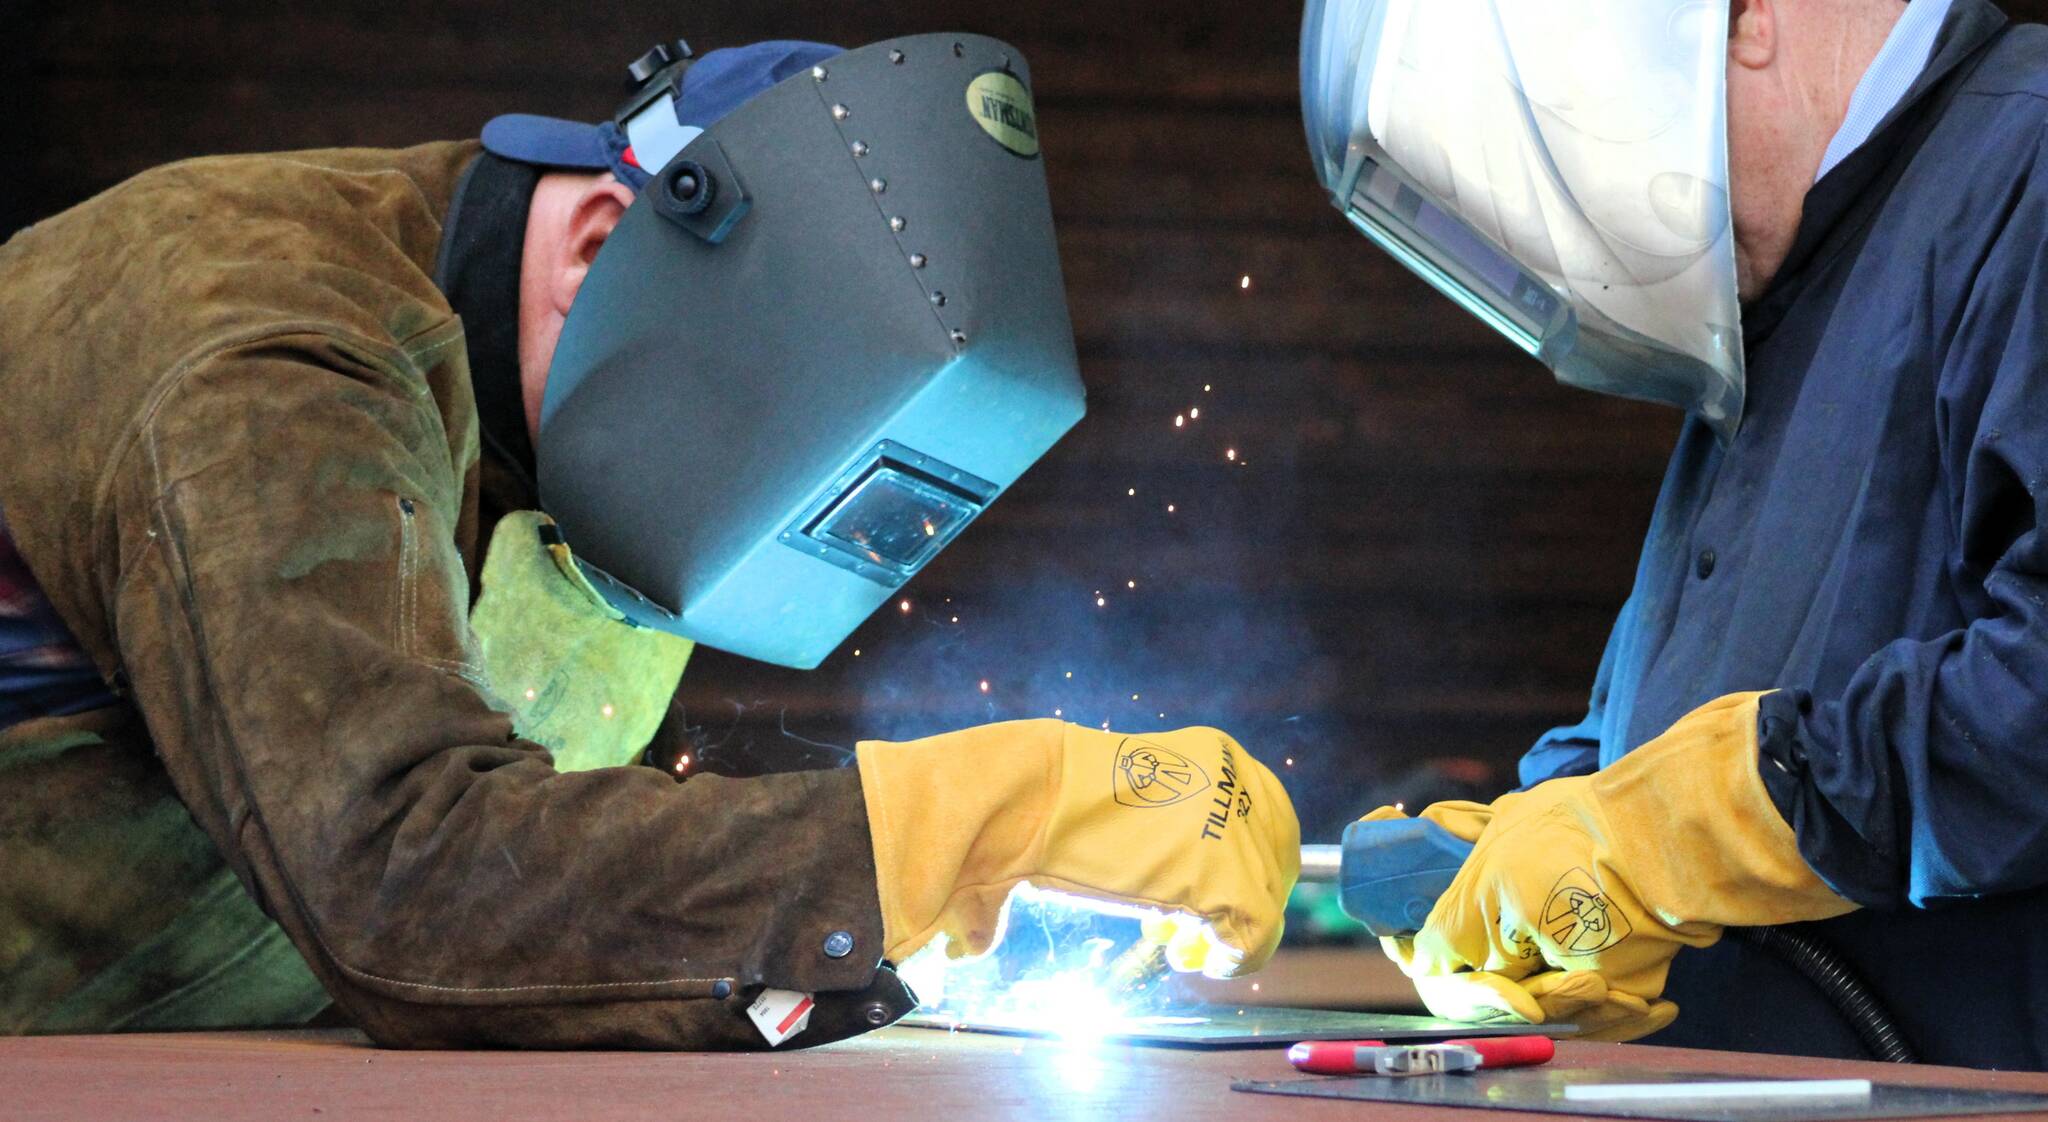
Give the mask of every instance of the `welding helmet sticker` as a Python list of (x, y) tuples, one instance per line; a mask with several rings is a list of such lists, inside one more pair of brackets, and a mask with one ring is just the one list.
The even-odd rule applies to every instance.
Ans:
[(1005, 70), (984, 72), (970, 82), (966, 90), (966, 105), (971, 116), (984, 131), (1012, 153), (1025, 158), (1035, 158), (1040, 150), (1033, 102), (1030, 92), (1015, 75)]
[(1211, 781), (1200, 765), (1181, 754), (1148, 741), (1133, 737), (1124, 739), (1114, 760), (1113, 787), (1115, 800), (1122, 805), (1138, 808), (1154, 808), (1174, 805), (1208, 789)]

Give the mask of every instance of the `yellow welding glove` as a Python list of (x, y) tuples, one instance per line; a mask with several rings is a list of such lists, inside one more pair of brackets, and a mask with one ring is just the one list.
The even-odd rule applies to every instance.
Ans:
[[(1577, 1026), (1579, 1039), (1632, 1039), (1667, 1026), (1676, 1014), (1676, 1005), (1668, 1001), (1650, 1001), (1608, 988), (1605, 979), (1594, 970), (1549, 970), (1515, 981), (1487, 971), (1423, 976), (1412, 980), (1435, 1016), (1469, 1022), (1570, 1023)], [(1476, 842), (1493, 817), (1493, 806), (1467, 801), (1447, 801), (1430, 805), (1416, 816), (1434, 822), (1465, 842)], [(1398, 807), (1382, 807), (1361, 818), (1362, 822), (1409, 817)], [(1404, 940), (1382, 939), (1383, 947), (1398, 961), (1402, 960)]]
[[(1676, 1019), (1677, 1004), (1664, 999), (1647, 999), (1611, 988), (1595, 969), (1571, 970), (1547, 970), (1515, 981), (1496, 973), (1477, 971), (1414, 977), (1416, 991), (1434, 1015), (1451, 1020), (1490, 1024), (1550, 1023), (1575, 1025), (1577, 1038), (1599, 1041), (1627, 1041), (1658, 1031)], [(1403, 961), (1392, 940), (1382, 940), (1397, 961)]]
[(1434, 1013), (1459, 1019), (1528, 1022), (1572, 1020), (1604, 1039), (1631, 1039), (1670, 1024), (1678, 1009), (1661, 998), (1671, 961), (1681, 947), (1711, 945), (1726, 926), (1759, 926), (1832, 917), (1855, 907), (1826, 887), (1799, 855), (1794, 836), (1772, 802), (1758, 774), (1757, 693), (1725, 696), (1690, 713), (1661, 736), (1594, 775), (1559, 779), (1500, 798), (1464, 865), (1418, 935), (1384, 942)]
[(984, 953), (998, 940), (1007, 897), (1020, 882), (1128, 907), (1191, 917), (1193, 925), (1177, 924), (1168, 951), (1173, 965), (1224, 978), (1263, 966), (1279, 942), (1285, 903), (1299, 873), (1299, 827), (1291, 802), (1276, 777), (1226, 734), (1205, 727), (1131, 737), (1045, 719), (990, 725), (905, 743), (861, 742), (857, 752), (876, 861), (887, 958), (898, 962), (942, 934), (952, 957)]
[[(1475, 842), (1493, 817), (1493, 807), (1487, 804), (1465, 801), (1447, 801), (1433, 804), (1421, 811), (1416, 817), (1431, 821), (1465, 842)], [(1397, 806), (1384, 806), (1364, 815), (1359, 821), (1367, 822), (1409, 818), (1404, 810)]]
[(470, 617), (488, 682), (512, 716), (517, 734), (549, 748), (558, 770), (571, 771), (630, 764), (642, 752), (667, 712), (694, 644), (687, 639), (629, 624), (583, 576), (547, 515), (525, 510), (505, 515), (494, 530), (481, 575), (482, 590)]
[[(1582, 1038), (1599, 1039), (1616, 1024), (1646, 1024), (1653, 1006), (1638, 997), (1608, 990), (1604, 979), (1593, 970), (1547, 971), (1516, 982), (1489, 972), (1469, 972), (1419, 977), (1412, 979), (1426, 1006), (1438, 1017), (1466, 1022), (1573, 1023)], [(1416, 816), (1433, 822), (1467, 843), (1475, 842), (1494, 816), (1491, 805), (1465, 801), (1446, 801), (1430, 805)], [(1402, 808), (1388, 805), (1361, 817), (1361, 822), (1409, 818)], [(1405, 939), (1382, 938), (1383, 947), (1397, 962), (1403, 960)], [(1660, 1001), (1659, 1005), (1675, 1014), (1675, 1004)], [(1656, 1029), (1670, 1022), (1666, 1015)]]

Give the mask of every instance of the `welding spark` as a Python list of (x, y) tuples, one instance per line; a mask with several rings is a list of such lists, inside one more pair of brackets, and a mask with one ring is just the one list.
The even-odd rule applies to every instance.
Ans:
[(535, 688), (529, 687), (524, 692), (525, 699), (529, 701), (535, 700), (537, 696), (537, 692)]
[(1213, 386), (1209, 384), (1205, 384), (1203, 387), (1203, 392), (1211, 392)]
[(923, 528), (928, 537), (936, 535), (936, 527), (928, 520), (923, 521)]
[(1176, 415), (1174, 422), (1174, 426), (1177, 428), (1184, 427), (1186, 420), (1185, 415)]
[(1190, 408), (1188, 416), (1192, 419), (1199, 419), (1200, 411), (1198, 407)]
[(1251, 285), (1251, 278), (1247, 275), (1243, 275), (1240, 279), (1239, 285), (1241, 290), (1248, 290)]
[(691, 762), (691, 755), (685, 754), (680, 757), (675, 765), (674, 770), (678, 773), (684, 772), (689, 766)]
[(1239, 457), (1235, 448), (1228, 448), (1226, 451), (1226, 459), (1234, 462)]
[(902, 613), (909, 613), (912, 608), (911, 602), (906, 599), (899, 602), (899, 608)]
[(1096, 606), (1101, 607), (1106, 607), (1106, 598), (1099, 596), (1096, 599)]
[(1131, 488), (1127, 489), (1127, 496), (1135, 496), (1135, 488)]
[(1070, 679), (1073, 677), (1073, 673), (1070, 670), (1065, 673), (1065, 678)]
[(1136, 585), (1134, 580), (1127, 580), (1127, 589), (1135, 589)]
[(1285, 766), (1290, 767), (1294, 766), (1294, 760), (1291, 756), (1284, 760)]
[(982, 680), (979, 684), (980, 692), (985, 693), (990, 692), (990, 683), (986, 680)]
[(607, 703), (601, 707), (601, 715), (608, 720), (614, 716), (614, 708), (611, 704)]
[(856, 648), (853, 652), (853, 657), (860, 657), (862, 653), (861, 649)]
[(1176, 504), (1168, 504), (1166, 508), (1168, 514), (1176, 512)]

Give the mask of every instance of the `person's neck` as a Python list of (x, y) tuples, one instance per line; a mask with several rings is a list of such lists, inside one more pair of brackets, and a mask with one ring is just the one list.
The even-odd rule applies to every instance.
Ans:
[[(1740, 299), (1753, 300), (1767, 289), (1791, 251), (1803, 216), (1805, 200), (1833, 140), (1845, 122), (1853, 96), (1905, 10), (1905, 0), (1884, 0), (1855, 6), (1849, 19), (1831, 29), (1837, 33), (1823, 38), (1813, 27), (1786, 36), (1785, 88), (1775, 109), (1777, 121), (1736, 123), (1731, 112), (1730, 128), (1754, 129), (1770, 139), (1761, 157), (1730, 171), (1756, 186), (1755, 195), (1772, 201), (1770, 206), (1736, 215), (1736, 250)], [(1824, 43), (1816, 49), (1800, 51), (1792, 43)]]

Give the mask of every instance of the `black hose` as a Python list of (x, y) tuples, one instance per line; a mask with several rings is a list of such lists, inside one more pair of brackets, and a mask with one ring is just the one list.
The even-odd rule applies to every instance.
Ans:
[(1895, 1021), (1868, 986), (1835, 949), (1812, 934), (1779, 927), (1727, 928), (1729, 936), (1778, 958), (1812, 982), (1844, 1018), (1873, 1058), (1891, 1063), (1918, 1063), (1918, 1056)]

